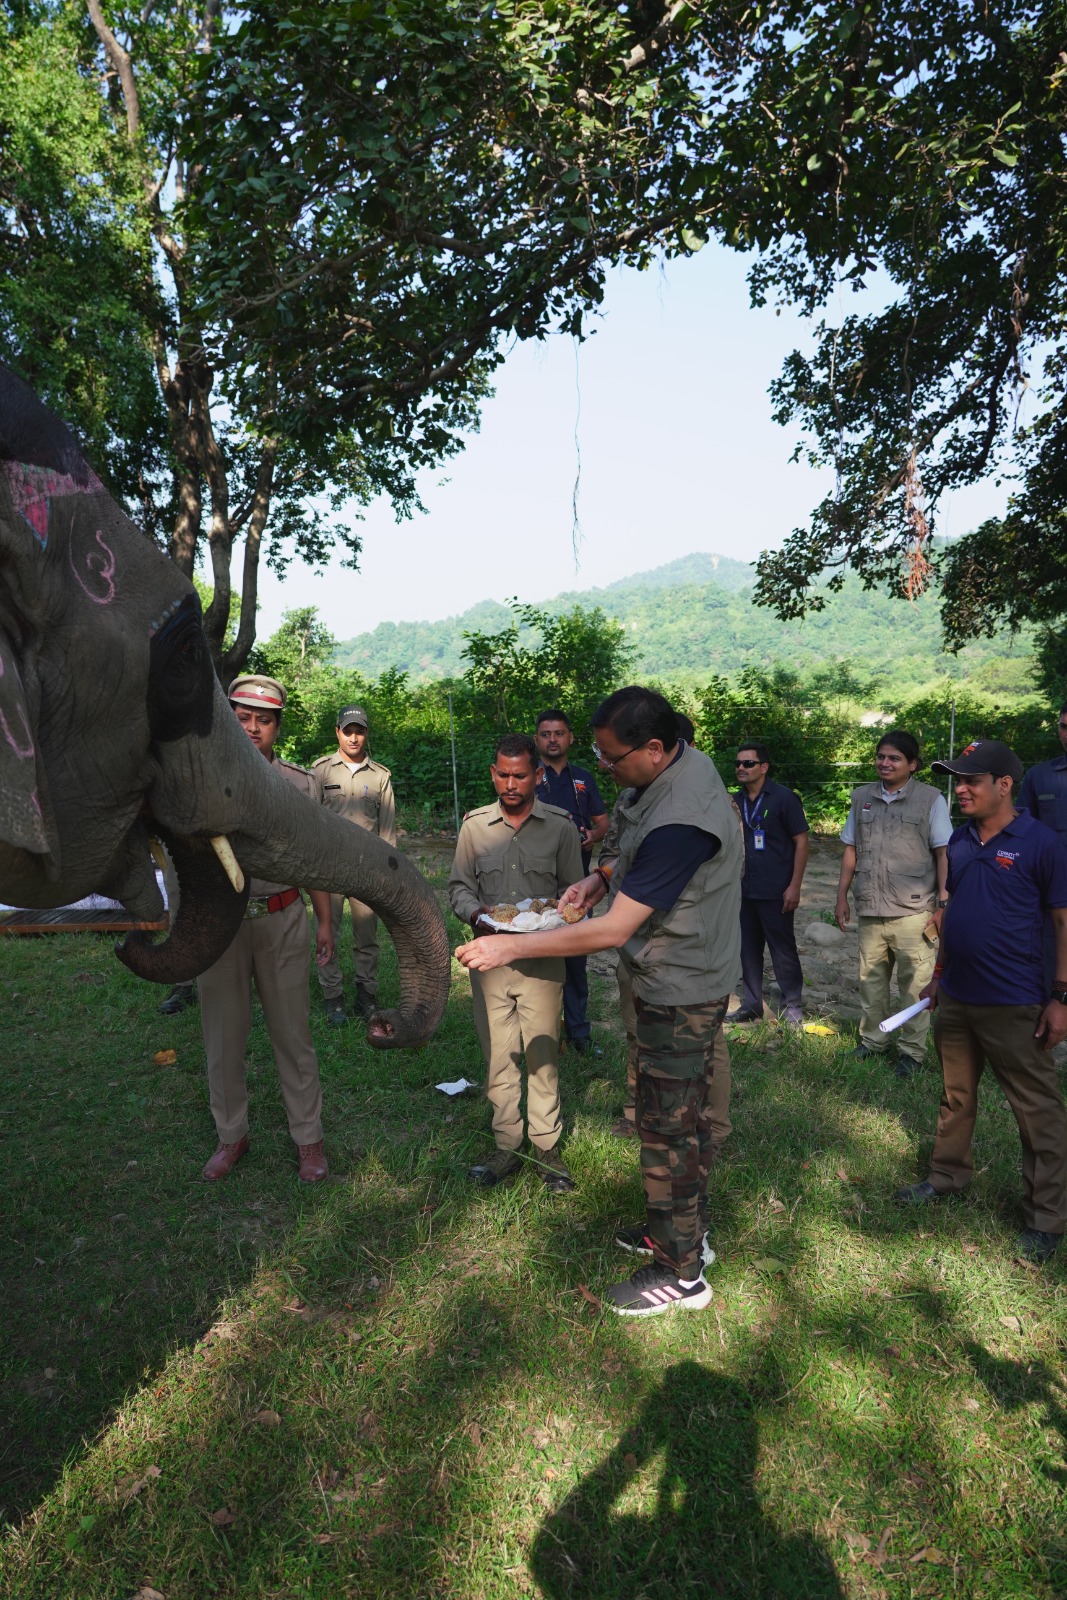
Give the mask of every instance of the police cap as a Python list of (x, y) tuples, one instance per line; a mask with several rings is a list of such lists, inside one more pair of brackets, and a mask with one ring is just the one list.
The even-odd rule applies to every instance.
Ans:
[(287, 699), (287, 691), (276, 679), (263, 675), (242, 675), (232, 681), (227, 692), (228, 699), (234, 704), (252, 708), (273, 711), (280, 718)]

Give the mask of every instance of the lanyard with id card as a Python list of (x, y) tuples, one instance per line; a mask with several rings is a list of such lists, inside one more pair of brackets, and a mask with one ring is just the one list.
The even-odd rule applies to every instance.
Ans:
[(748, 825), (752, 834), (753, 849), (762, 852), (765, 848), (765, 833), (760, 824), (765, 806), (765, 796), (761, 795), (750, 815), (747, 795), (742, 801), (745, 821)]

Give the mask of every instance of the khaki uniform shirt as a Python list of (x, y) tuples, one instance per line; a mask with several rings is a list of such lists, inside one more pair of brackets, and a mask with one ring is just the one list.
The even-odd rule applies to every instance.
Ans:
[(312, 770), (316, 798), (337, 814), (370, 832), (377, 833), (384, 842), (396, 847), (396, 825), (395, 806), (390, 769), (369, 757), (353, 769), (338, 752), (317, 759)]
[[(274, 769), (291, 783), (299, 791), (314, 802), (318, 797), (312, 774), (305, 768), (275, 756), (272, 762)], [(285, 883), (278, 883), (252, 878), (250, 882), (249, 894), (251, 898), (270, 896), (282, 892), (292, 886)]]
[(556, 897), (582, 877), (580, 840), (569, 812), (534, 799), (532, 812), (517, 831), (507, 823), (498, 801), (468, 814), (461, 828), (448, 886), (452, 908), (457, 917), (470, 924), (482, 908), (501, 903), (516, 903), (519, 899)]

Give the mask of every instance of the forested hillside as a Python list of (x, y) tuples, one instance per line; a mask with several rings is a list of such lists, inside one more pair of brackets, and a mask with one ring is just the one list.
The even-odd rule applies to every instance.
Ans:
[[(844, 659), (904, 688), (947, 678), (995, 693), (1028, 690), (1029, 637), (975, 642), (953, 657), (941, 651), (937, 594), (930, 592), (913, 604), (864, 589), (858, 579), (850, 577), (841, 593), (830, 598), (826, 610), (799, 623), (784, 624), (752, 602), (752, 567), (704, 552), (695, 554), (604, 587), (561, 593), (542, 605), (549, 613), (596, 607), (623, 623), (636, 653), (635, 671), (643, 676), (702, 684), (712, 674), (730, 675), (744, 668), (782, 666), (802, 671)], [(339, 666), (371, 677), (391, 668), (407, 672), (414, 683), (461, 675), (465, 665), (461, 655), (464, 632), (500, 630), (512, 620), (510, 610), (502, 603), (485, 599), (460, 616), (434, 622), (388, 623), (340, 644), (335, 658)]]

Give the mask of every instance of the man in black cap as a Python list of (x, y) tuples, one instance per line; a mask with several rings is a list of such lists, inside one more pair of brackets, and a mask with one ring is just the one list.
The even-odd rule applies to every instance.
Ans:
[[(934, 1037), (943, 1070), (943, 1094), (928, 1179), (897, 1192), (901, 1203), (924, 1205), (964, 1190), (973, 1173), (971, 1149), (980, 1076), (987, 1062), (1005, 1093), (1018, 1124), (1023, 1149), (1024, 1229), (1016, 1245), (1019, 1258), (1038, 1265), (1051, 1257), (1067, 1227), (1067, 1117), (1050, 1051), (1067, 1036), (1067, 854), (1053, 833), (1013, 804), (1012, 788), (1024, 775), (1020, 759), (1002, 742), (971, 742), (956, 760), (933, 763), (933, 770), (954, 774), (958, 804), (966, 821), (953, 832), (948, 847), (948, 904), (942, 925), (939, 956), (931, 980), (920, 993), (935, 1008)], [(1040, 929), (1046, 912), (1054, 923), (1057, 951), (1057, 978), (1049, 993), (1043, 969)]]
[[(1063, 847), (1067, 851), (1067, 701), (1058, 708), (1057, 729), (1062, 752), (1026, 772), (1019, 791), (1018, 804), (1028, 810), (1030, 814), (1057, 834)], [(1044, 933), (1044, 954), (1047, 982), (1051, 984), (1055, 976), (1055, 941), (1051, 923), (1046, 921)]]
[[(316, 761), (311, 770), (320, 802), (357, 826), (378, 835), (387, 845), (396, 846), (396, 816), (390, 770), (369, 755), (369, 721), (363, 706), (349, 703), (338, 712), (336, 727), (337, 751)], [(357, 1014), (369, 1017), (376, 1001), (378, 953), (376, 916), (372, 908), (352, 897), (348, 901), (352, 926)], [(342, 1026), (346, 1021), (340, 953), (340, 933), (344, 907), (344, 896), (332, 895), (333, 960), (317, 970), (329, 1023)]]

